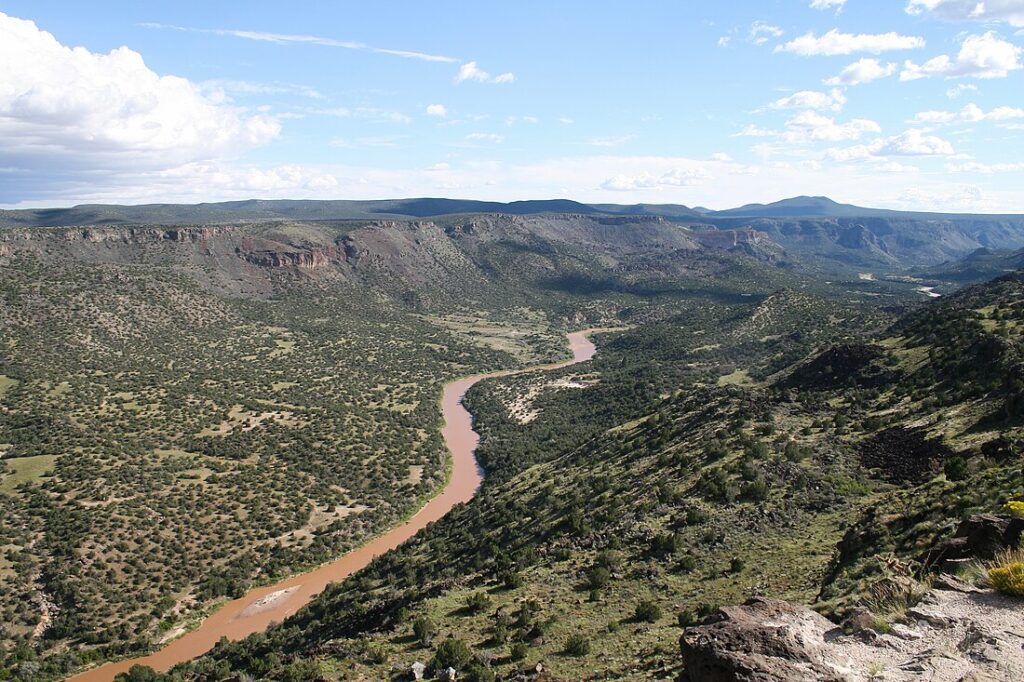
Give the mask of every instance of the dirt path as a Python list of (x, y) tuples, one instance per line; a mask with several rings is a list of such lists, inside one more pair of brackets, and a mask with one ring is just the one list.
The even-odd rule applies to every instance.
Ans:
[(144, 665), (163, 671), (208, 652), (222, 636), (234, 641), (266, 629), (271, 623), (281, 621), (292, 615), (319, 593), (330, 583), (340, 581), (367, 565), (376, 557), (399, 546), (426, 526), (447, 514), (455, 505), (470, 500), (479, 488), (483, 475), (475, 458), (479, 435), (472, 429), (472, 416), (462, 405), (463, 396), (471, 386), (484, 379), (527, 372), (557, 369), (592, 359), (597, 349), (587, 336), (602, 329), (591, 329), (567, 334), (573, 356), (572, 360), (523, 369), (479, 374), (453, 381), (445, 385), (441, 404), (444, 423), (442, 435), (452, 456), (452, 472), (446, 487), (411, 518), (362, 546), (312, 571), (296, 575), (274, 584), (253, 589), (241, 598), (228, 602), (208, 617), (194, 630), (171, 642), (151, 655), (109, 663), (69, 678), (75, 682), (110, 682), (116, 674), (127, 671), (134, 665)]

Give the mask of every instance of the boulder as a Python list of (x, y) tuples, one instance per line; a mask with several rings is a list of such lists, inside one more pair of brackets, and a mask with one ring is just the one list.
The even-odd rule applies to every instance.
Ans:
[(939, 542), (921, 556), (918, 560), (928, 569), (946, 569), (953, 562), (965, 559), (991, 559), (1001, 550), (1018, 546), (1024, 531), (1024, 519), (1003, 515), (982, 513), (973, 515), (960, 523), (952, 537)]
[(842, 668), (830, 662), (827, 658), (825, 634), (835, 629), (833, 624), (819, 614), (803, 606), (778, 600), (756, 597), (739, 606), (724, 607), (697, 626), (687, 629), (679, 640), (685, 668), (684, 679), (694, 682), (839, 682), (845, 679)]

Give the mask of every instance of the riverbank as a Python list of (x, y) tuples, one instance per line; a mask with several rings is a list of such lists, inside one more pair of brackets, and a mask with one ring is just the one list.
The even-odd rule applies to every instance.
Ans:
[(566, 335), (573, 358), (565, 361), (532, 367), (479, 374), (455, 380), (445, 385), (442, 395), (441, 405), (443, 420), (442, 435), (451, 455), (451, 473), (445, 488), (410, 518), (360, 547), (319, 568), (287, 578), (274, 584), (255, 588), (242, 597), (226, 603), (194, 629), (150, 655), (109, 663), (68, 678), (74, 682), (110, 682), (118, 673), (127, 672), (133, 665), (144, 665), (162, 671), (206, 653), (223, 637), (236, 640), (264, 630), (272, 624), (291, 616), (323, 590), (329, 583), (339, 582), (367, 565), (376, 557), (399, 546), (429, 524), (443, 517), (456, 505), (471, 500), (482, 483), (483, 474), (474, 455), (480, 436), (472, 429), (473, 417), (462, 404), (466, 392), (477, 382), (487, 379), (529, 372), (554, 370), (589, 360), (597, 352), (588, 335), (606, 330), (587, 329)]

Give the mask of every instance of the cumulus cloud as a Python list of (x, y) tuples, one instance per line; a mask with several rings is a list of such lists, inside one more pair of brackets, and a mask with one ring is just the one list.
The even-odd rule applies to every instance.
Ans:
[(425, 110), (427, 115), (441, 118), (445, 118), (447, 115), (447, 111), (446, 107), (442, 104), (429, 104)]
[(1000, 38), (993, 31), (980, 35), (971, 35), (964, 40), (956, 57), (952, 58), (948, 55), (937, 56), (919, 65), (908, 60), (900, 74), (900, 80), (907, 81), (933, 77), (956, 78), (968, 77), (983, 79), (1002, 78), (1007, 76), (1009, 72), (1022, 68), (1021, 59), (1022, 48)]
[(146, 66), (141, 55), (124, 46), (103, 55), (65, 46), (32, 22), (0, 14), (0, 112), (0, 167), (66, 170), (70, 168), (99, 170), (118, 169), (143, 170), (165, 168), (237, 154), (248, 148), (270, 142), (280, 133), (281, 125), (273, 116), (252, 113), (203, 93), (201, 87), (181, 77), (157, 75)]
[(514, 74), (508, 72), (493, 76), (488, 72), (480, 68), (474, 60), (461, 65), (455, 77), (455, 83), (471, 82), (490, 83), (499, 84), (510, 83), (515, 80)]
[(914, 15), (931, 14), (943, 19), (956, 21), (1006, 22), (1015, 27), (1024, 27), (1024, 1), (1016, 0), (910, 0), (905, 9), (908, 14)]
[(931, 110), (917, 113), (911, 122), (917, 124), (946, 124), (958, 122), (973, 123), (984, 121), (990, 121), (1001, 122), (1024, 118), (1024, 108), (1005, 106), (996, 107), (987, 112), (972, 103), (965, 106), (958, 112)]
[(813, 111), (804, 111), (789, 119), (786, 123), (786, 129), (781, 136), (784, 141), (792, 143), (803, 143), (823, 141), (838, 141), (859, 139), (865, 133), (882, 131), (880, 127), (875, 121), (864, 119), (853, 119), (844, 123), (838, 123), (832, 118)]
[(890, 156), (949, 156), (954, 154), (954, 148), (948, 141), (918, 129), (910, 129), (898, 135), (874, 140), (869, 143), (842, 148), (833, 148), (826, 150), (825, 157), (831, 161), (844, 162), (883, 159)]
[(668, 187), (687, 187), (701, 184), (711, 176), (703, 167), (697, 167), (681, 167), (673, 168), (659, 175), (652, 174), (646, 172), (635, 175), (618, 174), (610, 178), (600, 185), (602, 189), (617, 191), (656, 190)]
[(773, 109), (782, 109), (795, 108), (840, 111), (848, 100), (840, 89), (834, 89), (828, 93), (817, 91), (800, 91), (793, 94), (776, 100), (768, 105)]
[(879, 60), (871, 58), (863, 58), (845, 67), (835, 76), (824, 81), (828, 85), (857, 85), (870, 82), (893, 75), (898, 67), (895, 63), (882, 64)]
[(818, 37), (812, 31), (774, 48), (776, 52), (788, 52), (803, 56), (826, 56), (845, 55), (861, 52), (876, 54), (888, 51), (919, 48), (925, 46), (925, 41), (922, 37), (901, 35), (894, 32), (879, 34), (851, 34), (841, 32), (837, 29), (833, 29)]

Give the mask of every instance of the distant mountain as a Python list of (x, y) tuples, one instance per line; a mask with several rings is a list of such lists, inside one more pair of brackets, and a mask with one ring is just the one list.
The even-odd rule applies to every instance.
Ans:
[(68, 208), (0, 211), (0, 227), (35, 227), (125, 225), (201, 225), (284, 222), (404, 220), (459, 215), (502, 214), (520, 216), (570, 214), (615, 220), (631, 216), (656, 218), (702, 233), (721, 229), (764, 232), (792, 258), (820, 271), (881, 271), (931, 267), (943, 262), (958, 260), (980, 248), (1010, 250), (1024, 248), (1024, 215), (983, 215), (906, 212), (842, 204), (825, 197), (800, 196), (768, 204), (752, 204), (732, 209), (717, 211), (674, 204), (588, 204), (562, 199), (519, 201), (507, 203), (441, 198), (417, 198), (367, 201), (329, 200), (253, 200), (189, 205), (157, 204), (134, 206), (106, 205), (84, 205)]

